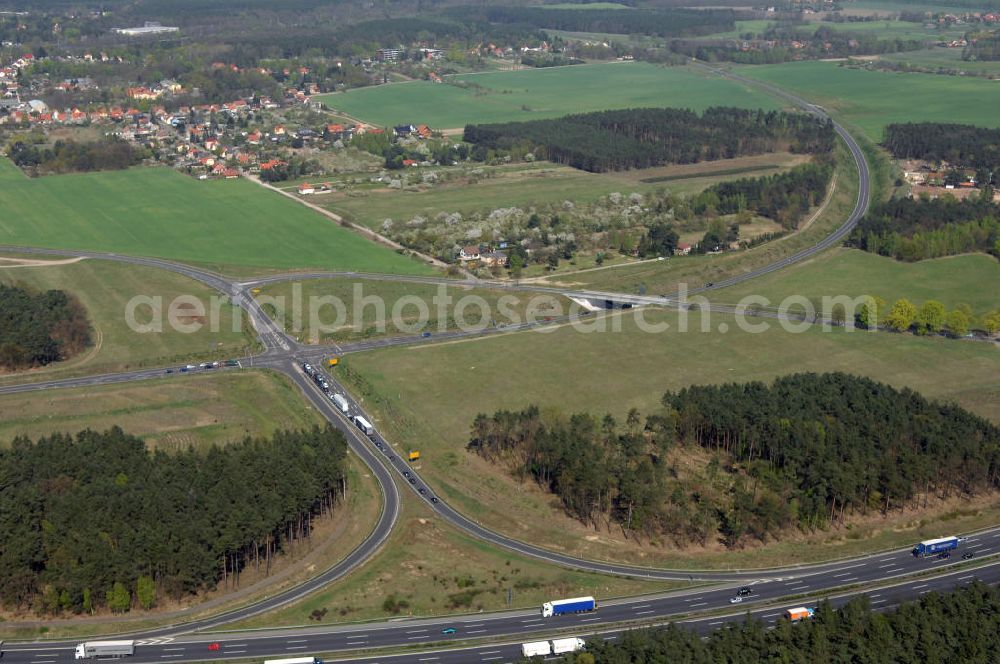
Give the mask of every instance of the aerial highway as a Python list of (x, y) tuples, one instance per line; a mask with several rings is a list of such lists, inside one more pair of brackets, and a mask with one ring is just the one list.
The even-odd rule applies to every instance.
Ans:
[[(402, 277), (354, 272), (301, 272), (239, 282), (190, 265), (165, 260), (110, 253), (21, 247), (0, 247), (15, 252), (104, 259), (175, 271), (226, 294), (248, 314), (264, 351), (253, 357), (253, 365), (287, 374), (320, 413), (345, 433), (352, 451), (370, 467), (383, 493), (383, 509), (369, 537), (343, 560), (306, 582), (247, 606), (206, 618), (144, 631), (133, 636), (141, 641), (132, 662), (207, 661), (320, 652), (358, 652), (390, 647), (422, 650), (419, 655), (410, 652), (380, 657), (372, 661), (411, 662), (507, 661), (519, 653), (513, 644), (531, 635), (556, 629), (610, 638), (622, 626), (690, 614), (712, 612), (687, 623), (700, 630), (746, 614), (773, 621), (781, 610), (770, 603), (789, 596), (836, 596), (839, 602), (853, 592), (867, 592), (874, 603), (889, 606), (933, 589), (945, 589), (975, 579), (1000, 581), (1000, 563), (989, 560), (969, 569), (970, 561), (913, 558), (908, 548), (846, 560), (778, 569), (708, 570), (670, 570), (574, 558), (504, 536), (474, 522), (439, 498), (416, 472), (396, 454), (391, 441), (361, 433), (302, 370), (302, 362), (316, 363), (330, 351), (297, 343), (266, 315), (251, 293), (252, 288), (289, 279), (364, 278), (456, 286), (489, 286), (631, 305), (679, 305), (674, 298), (443, 277)], [(377, 553), (397, 522), (402, 496), (421, 501), (447, 522), (487, 542), (521, 554), (584, 571), (703, 583), (699, 587), (659, 596), (628, 598), (603, 604), (596, 613), (541, 619), (538, 610), (256, 632), (204, 633), (222, 626), (291, 603), (343, 576)], [(858, 201), (848, 218), (833, 232), (815, 245), (757, 269), (690, 290), (691, 293), (719, 289), (778, 270), (840, 243), (868, 208), (869, 168), (860, 147), (840, 125), (834, 125), (852, 154), (860, 181)], [(166, 379), (165, 368), (0, 386), (0, 394), (93, 386), (134, 380)], [(5, 645), (5, 661), (19, 664), (58, 664), (73, 658), (74, 640)], [(441, 333), (425, 338), (414, 334), (338, 346), (339, 353), (536, 328), (539, 321), (509, 327)], [(1000, 528), (971, 534), (962, 548), (976, 554), (971, 563), (1000, 552)], [(429, 653), (422, 647), (466, 639), (503, 644)], [(767, 85), (767, 89), (812, 113), (827, 117), (809, 102)], [(736, 588), (748, 584), (754, 593), (737, 606), (730, 603)], [(885, 589), (851, 591), (836, 595), (836, 589), (869, 584), (889, 584)], [(349, 414), (365, 414), (359, 402), (351, 400)], [(763, 85), (713, 68), (712, 72), (757, 85)], [(182, 371), (172, 370), (171, 380), (182, 380)], [(732, 311), (731, 307), (710, 305), (711, 310)], [(220, 643), (219, 651), (208, 650), (208, 643)], [(456, 629), (454, 634), (442, 634), (443, 629)]]
[[(906, 558), (891, 554), (873, 557), (869, 564), (859, 564), (837, 575), (817, 573), (760, 580), (749, 585), (753, 592), (738, 604), (730, 603), (739, 584), (721, 584), (661, 595), (630, 598), (601, 604), (596, 612), (542, 618), (538, 609), (424, 619), (409, 619), (280, 630), (257, 630), (233, 632), (174, 633), (168, 636), (139, 635), (134, 664), (276, 657), (315, 653), (341, 653), (353, 661), (365, 651), (393, 648), (411, 651), (398, 655), (380, 655), (371, 660), (383, 662), (473, 662), (508, 661), (518, 658), (517, 646), (506, 645), (534, 639), (540, 634), (554, 631), (579, 636), (598, 635), (602, 638), (615, 638), (619, 629), (674, 615), (680, 623), (707, 632), (726, 621), (743, 619), (748, 613), (770, 625), (776, 622), (787, 606), (808, 604), (826, 596), (836, 606), (859, 594), (866, 595), (874, 608), (883, 609), (932, 591), (946, 591), (975, 580), (991, 583), (1000, 582), (1000, 562), (995, 560), (976, 568), (940, 570), (945, 561), (935, 558), (918, 560), (906, 553)], [(5, 661), (17, 664), (62, 664), (72, 661), (74, 642), (55, 642), (43, 644), (15, 644), (5, 647)], [(1000, 531), (971, 536), (962, 546), (985, 556), (1000, 551)], [(879, 587), (839, 591), (835, 589), (867, 582), (880, 581)], [(458, 648), (465, 639), (487, 644), (450, 651), (444, 648)], [(919, 571), (936, 571), (935, 576), (902, 577)], [(212, 643), (219, 643), (219, 651), (207, 649)], [(443, 633), (454, 628), (454, 634)]]

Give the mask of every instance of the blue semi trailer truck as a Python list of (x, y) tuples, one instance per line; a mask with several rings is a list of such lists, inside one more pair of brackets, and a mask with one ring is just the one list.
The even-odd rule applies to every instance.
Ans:
[(942, 538), (927, 540), (918, 543), (914, 548), (912, 552), (914, 556), (921, 556), (939, 553), (956, 549), (961, 541), (958, 537), (952, 536)]
[(552, 601), (544, 603), (542, 607), (542, 617), (550, 617), (556, 615), (594, 611), (597, 607), (596, 600), (592, 597), (580, 597), (569, 599)]

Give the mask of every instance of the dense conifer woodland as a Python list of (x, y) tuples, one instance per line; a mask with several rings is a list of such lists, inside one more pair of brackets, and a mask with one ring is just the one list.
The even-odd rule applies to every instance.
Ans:
[(48, 364), (71, 356), (81, 351), (90, 344), (90, 327), (84, 307), (73, 297), (63, 291), (53, 290), (38, 292), (26, 288), (0, 284), (0, 369), (15, 370)]
[(234, 587), (247, 568), (267, 573), (277, 554), (308, 539), (315, 519), (336, 509), (346, 487), (346, 442), (341, 432), (329, 426), (305, 431), (276, 432), (270, 439), (250, 439), (201, 452), (192, 449), (174, 454), (148, 449), (143, 441), (115, 427), (105, 432), (85, 431), (75, 435), (55, 435), (32, 442), (22, 437), (0, 451), (0, 527), (4, 542), (0, 550), (0, 600), (8, 607), (31, 608), (41, 613), (90, 612), (105, 608), (118, 612), (154, 606), (159, 595), (180, 598), (219, 586)]
[(841, 373), (789, 375), (768, 384), (757, 382), (690, 387), (663, 395), (661, 410), (643, 417), (633, 409), (622, 424), (609, 414), (600, 419), (591, 414), (552, 415), (537, 406), (476, 416), (468, 449), (557, 495), (568, 515), (595, 527), (616, 527), (629, 535), (684, 546), (720, 541), (731, 549), (779, 538), (785, 529), (818, 530), (860, 514), (886, 512), (907, 506), (924, 505), (935, 498), (995, 491), (1000, 485), (1000, 428), (958, 407), (927, 400), (915, 392)]
[(946, 162), (954, 166), (977, 169), (984, 168), (1000, 173), (1000, 129), (985, 128), (968, 125), (926, 122), (912, 123), (889, 124), (885, 130), (883, 144), (896, 158), (925, 160), (931, 162)]
[(1000, 258), (1000, 206), (991, 201), (992, 191), (989, 197), (978, 196), (959, 201), (949, 196), (932, 199), (895, 198), (888, 201), (873, 203), (865, 217), (860, 221), (848, 239), (847, 244), (870, 252), (906, 261), (914, 261), (973, 252), (988, 252)]
[(464, 137), (466, 141), (489, 149), (506, 150), (519, 146), (533, 150), (536, 157), (594, 172), (618, 171), (673, 164), (683, 164), (761, 154), (781, 150), (817, 154), (831, 152), (836, 138), (831, 123), (806, 114), (721, 107), (712, 107), (700, 115), (690, 110), (645, 108), (595, 112), (568, 116), (556, 119), (466, 126)]

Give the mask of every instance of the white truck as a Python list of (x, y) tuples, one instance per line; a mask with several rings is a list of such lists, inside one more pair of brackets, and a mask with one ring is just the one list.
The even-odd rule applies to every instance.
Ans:
[(551, 645), (549, 641), (541, 641), (539, 642), (531, 642), (522, 644), (521, 648), (523, 657), (527, 658), (539, 656), (547, 656), (552, 654)]
[(116, 658), (134, 655), (135, 649), (135, 642), (131, 640), (121, 640), (119, 641), (93, 641), (81, 643), (76, 646), (75, 655), (75, 659)]
[(338, 408), (344, 413), (348, 413), (349, 409), (349, 404), (347, 400), (343, 395), (339, 394), (333, 394), (332, 399)]
[(374, 427), (362, 416), (358, 415), (353, 418), (355, 425), (369, 437), (372, 437), (375, 433)]
[(557, 655), (575, 652), (581, 650), (585, 647), (586, 643), (583, 639), (575, 637), (570, 638), (556, 639), (551, 641), (552, 653)]

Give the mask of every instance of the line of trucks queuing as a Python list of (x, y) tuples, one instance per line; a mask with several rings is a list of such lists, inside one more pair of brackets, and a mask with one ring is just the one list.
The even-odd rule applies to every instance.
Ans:
[[(302, 363), (302, 369), (331, 400), (340, 411), (346, 415), (349, 413), (350, 409), (349, 403), (345, 396), (341, 394), (332, 392), (329, 384), (322, 372), (308, 363)], [(372, 424), (360, 414), (349, 418), (364, 434), (370, 438), (375, 435), (375, 430)]]

